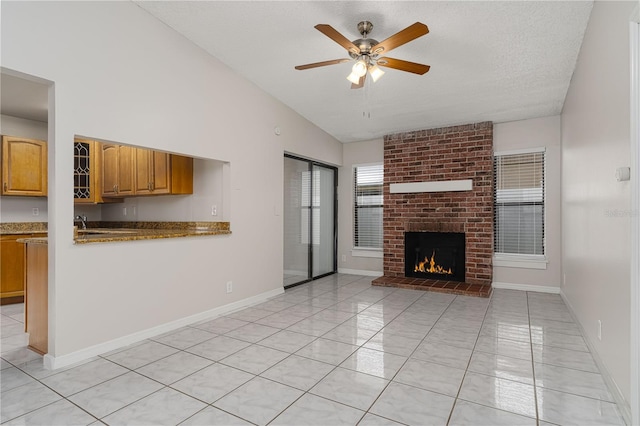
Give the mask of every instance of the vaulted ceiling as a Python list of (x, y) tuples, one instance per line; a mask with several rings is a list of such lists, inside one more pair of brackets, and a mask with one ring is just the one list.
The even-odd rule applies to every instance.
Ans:
[[(589, 1), (441, 1), (136, 1), (137, 5), (342, 142), (374, 139), (390, 133), (483, 121), (503, 122), (554, 115), (561, 113), (593, 3)], [(369, 78), (362, 89), (352, 90), (347, 79), (354, 61), (301, 71), (293, 69), (296, 65), (349, 57), (344, 48), (314, 28), (316, 24), (329, 24), (351, 41), (360, 38), (357, 23), (364, 20), (372, 21), (374, 27), (370, 37), (381, 41), (417, 21), (428, 25), (429, 33), (393, 50), (388, 56), (430, 65), (429, 73), (419, 75), (386, 68), (386, 74), (375, 83)], [(46, 122), (46, 86), (2, 76), (2, 113)]]
[[(373, 139), (389, 133), (482, 121), (503, 122), (560, 114), (592, 7), (592, 2), (574, 1), (470, 1), (281, 1), (137, 1), (138, 5), (260, 87), (342, 142)], [(381, 41), (419, 20), (430, 28), (428, 34), (393, 50), (388, 56), (430, 65), (430, 71), (423, 76), (386, 68), (386, 74), (375, 83), (368, 79), (363, 89), (352, 90), (346, 76), (350, 73), (353, 62), (299, 71), (293, 68), (297, 65), (349, 57), (344, 48), (314, 28), (315, 24), (329, 24), (350, 40), (361, 38), (356, 25), (363, 20), (371, 21), (374, 27), (370, 37)]]

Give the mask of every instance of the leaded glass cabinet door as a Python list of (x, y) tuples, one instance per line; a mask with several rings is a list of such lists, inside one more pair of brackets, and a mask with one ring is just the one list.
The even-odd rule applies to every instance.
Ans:
[(94, 166), (91, 155), (94, 148), (94, 142), (88, 140), (76, 139), (74, 143), (74, 201), (77, 203), (91, 203), (95, 202), (95, 189), (92, 183), (92, 170)]

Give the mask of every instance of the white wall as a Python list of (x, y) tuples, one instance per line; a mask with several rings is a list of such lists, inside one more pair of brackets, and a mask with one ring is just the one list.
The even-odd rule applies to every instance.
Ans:
[(545, 156), (545, 253), (547, 261), (546, 269), (536, 269), (493, 266), (493, 282), (498, 283), (518, 286), (525, 285), (534, 285), (545, 291), (558, 291), (561, 283), (561, 274), (562, 268), (561, 255), (561, 126), (560, 116), (552, 116), (511, 122), (494, 124), (494, 152), (545, 147)]
[[(2, 196), (0, 199), (0, 221), (5, 222), (47, 222), (47, 197)], [(0, 135), (23, 137), (32, 139), (47, 140), (47, 123), (19, 118), (6, 115), (0, 115)], [(38, 215), (33, 215), (33, 208), (38, 208)]]
[[(338, 190), (338, 265), (339, 271), (352, 272), (363, 274), (378, 275), (383, 275), (383, 257), (378, 258), (358, 257), (352, 255), (353, 243), (353, 207), (354, 203), (353, 196), (353, 165), (376, 163), (383, 163), (384, 159), (383, 144), (383, 139), (376, 139), (371, 141), (355, 142), (344, 144), (343, 153), (343, 167), (339, 169), (338, 181), (339, 185)], [(345, 256), (345, 262), (341, 259)]]
[[(629, 166), (630, 159), (629, 34), (629, 19), (636, 2), (595, 2), (562, 113), (562, 182), (563, 272), (567, 279), (561, 290), (602, 362), (624, 397), (629, 402), (630, 388), (630, 237), (630, 182), (617, 182), (615, 178), (616, 167)], [(597, 321), (602, 320), (602, 341), (597, 338)]]
[[(2, 67), (53, 81), (54, 110), (50, 109), (49, 204), (49, 353), (58, 365), (80, 354), (90, 354), (92, 345), (98, 345), (244, 299), (282, 288), (282, 251), (283, 156), (284, 150), (337, 165), (342, 163), (342, 144), (196, 47), (130, 2), (2, 2)], [(73, 139), (75, 134), (222, 161), (230, 162), (230, 194), (223, 204), (230, 206), (231, 235), (86, 245), (74, 245), (72, 241), (72, 170)], [(225, 293), (225, 282), (233, 281), (234, 293)], [(257, 254), (250, 268), (246, 264), (247, 254)], [(282, 129), (280, 137), (273, 134), (276, 124)]]

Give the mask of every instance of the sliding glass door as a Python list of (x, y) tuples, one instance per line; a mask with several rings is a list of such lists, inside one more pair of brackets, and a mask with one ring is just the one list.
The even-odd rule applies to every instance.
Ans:
[(311, 161), (290, 156), (284, 156), (284, 273), (283, 282), (285, 287), (293, 285), (336, 272), (337, 267), (336, 252), (337, 241), (336, 234), (336, 180), (337, 172), (335, 168)]

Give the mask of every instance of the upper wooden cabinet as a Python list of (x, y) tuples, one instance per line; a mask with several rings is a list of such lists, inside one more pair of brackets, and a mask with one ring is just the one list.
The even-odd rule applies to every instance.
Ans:
[(140, 148), (136, 148), (136, 195), (187, 194), (193, 194), (193, 158)]
[(75, 138), (74, 143), (74, 203), (78, 204), (91, 203), (103, 203), (122, 202), (122, 199), (111, 199), (102, 197), (102, 177), (101, 172), (100, 143), (93, 140), (79, 138)]
[(193, 158), (141, 148), (136, 148), (127, 146), (102, 144), (101, 152), (102, 160), (102, 197), (121, 197), (135, 195), (193, 194)]
[(166, 194), (170, 193), (170, 154), (140, 148), (136, 149), (136, 195), (155, 194)]
[(47, 196), (47, 145), (45, 141), (8, 136), (2, 136), (2, 195), (37, 196)]
[(102, 159), (101, 167), (102, 197), (119, 197), (132, 195), (136, 194), (134, 184), (135, 180), (135, 148), (126, 145), (100, 144), (101, 159)]

